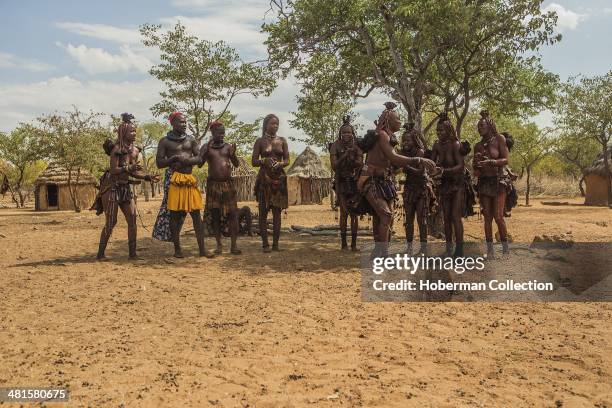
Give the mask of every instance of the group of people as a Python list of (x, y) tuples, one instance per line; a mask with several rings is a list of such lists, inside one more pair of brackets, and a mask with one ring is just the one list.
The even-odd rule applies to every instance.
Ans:
[[(351, 250), (357, 250), (356, 241), (359, 216), (368, 213), (372, 215), (375, 246), (372, 256), (386, 256), (394, 217), (394, 206), (398, 197), (394, 175), (402, 169), (405, 175), (402, 195), (405, 215), (406, 253), (413, 255), (414, 227), (415, 217), (419, 229), (420, 253), (427, 254), (428, 219), (438, 208), (442, 214), (446, 247), (446, 255), (460, 257), (464, 255), (464, 244), (463, 217), (473, 214), (472, 207), (474, 203), (472, 177), (465, 164), (464, 157), (470, 152), (469, 143), (461, 143), (447, 114), (442, 112), (437, 118), (436, 131), (437, 139), (431, 149), (427, 148), (425, 139), (412, 122), (406, 122), (400, 143), (394, 133), (400, 130), (400, 121), (393, 102), (388, 104), (376, 123), (376, 130), (368, 132), (362, 140), (357, 139), (354, 129), (346, 117), (340, 129), (338, 140), (330, 145), (331, 164), (335, 174), (334, 187), (340, 212), (341, 249), (348, 249), (347, 236), (347, 224), (349, 216), (351, 221)], [(492, 225), (494, 219), (497, 225), (503, 253), (508, 253), (508, 236), (504, 216), (511, 207), (506, 196), (513, 193), (513, 175), (507, 166), (508, 162), (510, 138), (498, 132), (495, 123), (487, 111), (483, 110), (477, 126), (481, 139), (474, 148), (473, 175), (477, 180), (476, 188), (483, 217), (488, 257), (494, 257)], [(399, 154), (393, 149), (399, 144)]]
[[(436, 127), (437, 139), (430, 151), (423, 137), (411, 122), (406, 123), (399, 150), (396, 134), (403, 126), (394, 103), (388, 102), (373, 129), (362, 139), (358, 138), (349, 118), (345, 118), (339, 130), (339, 137), (330, 147), (330, 161), (335, 174), (334, 187), (340, 209), (340, 227), (341, 249), (348, 249), (347, 232), (350, 216), (351, 250), (357, 251), (358, 216), (371, 213), (375, 246), (372, 256), (386, 256), (392, 231), (397, 194), (395, 175), (403, 169), (405, 175), (403, 197), (407, 250), (412, 255), (415, 217), (419, 228), (420, 253), (427, 253), (427, 217), (440, 202), (443, 215), (447, 254), (463, 257), (463, 217), (466, 210), (466, 189), (471, 188), (471, 180), (464, 161), (467, 150), (458, 139), (453, 126), (446, 114), (440, 114)], [(211, 138), (201, 146), (194, 137), (186, 133), (187, 123), (186, 116), (177, 111), (168, 117), (173, 130), (160, 140), (155, 163), (159, 169), (165, 169), (164, 195), (153, 231), (154, 238), (174, 243), (174, 257), (183, 258), (179, 234), (187, 214), (191, 216), (200, 256), (209, 257), (222, 253), (222, 225), (228, 224), (231, 243), (230, 254), (240, 254), (237, 244), (239, 226), (236, 189), (231, 181), (232, 166), (239, 166), (235, 144), (226, 143), (224, 123), (216, 121), (210, 124)], [(105, 150), (110, 157), (110, 166), (101, 179), (95, 206), (99, 214), (104, 212), (106, 220), (100, 239), (97, 259), (104, 259), (106, 246), (116, 222), (119, 208), (124, 213), (128, 226), (129, 259), (136, 259), (136, 205), (131, 186), (133, 179), (158, 182), (160, 176), (145, 173), (138, 162), (139, 150), (135, 145), (136, 127), (131, 114), (123, 114), (116, 141), (106, 141)], [(255, 193), (258, 203), (259, 229), (264, 252), (279, 251), (282, 210), (288, 208), (288, 193), (285, 167), (289, 165), (289, 152), (286, 139), (278, 135), (279, 119), (275, 114), (264, 117), (262, 133), (253, 146), (252, 165), (259, 168), (255, 185)], [(508, 251), (506, 226), (503, 218), (507, 193), (511, 185), (507, 169), (508, 149), (505, 137), (497, 131), (494, 121), (483, 111), (477, 127), (482, 139), (475, 147), (473, 166), (484, 221), (488, 254), (493, 255), (492, 221), (496, 220), (504, 253)], [(214, 254), (206, 250), (202, 209), (211, 220), (216, 243)], [(208, 162), (205, 204), (192, 170)], [(272, 211), (272, 246), (268, 239), (267, 218)]]

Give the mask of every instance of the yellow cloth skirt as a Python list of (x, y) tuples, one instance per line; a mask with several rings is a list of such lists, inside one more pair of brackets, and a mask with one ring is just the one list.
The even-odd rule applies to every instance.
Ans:
[(191, 212), (203, 209), (203, 202), (201, 193), (197, 186), (197, 179), (191, 174), (185, 174), (177, 172), (174, 172), (171, 177), (167, 200), (167, 209), (171, 211)]

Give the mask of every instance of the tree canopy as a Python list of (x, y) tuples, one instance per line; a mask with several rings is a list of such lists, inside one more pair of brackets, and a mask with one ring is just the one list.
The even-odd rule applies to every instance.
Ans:
[(599, 144), (607, 177), (608, 203), (612, 203), (612, 172), (608, 157), (608, 152), (612, 138), (612, 70), (604, 75), (591, 77), (572, 77), (563, 88), (555, 119), (558, 126), (562, 128), (579, 143), (581, 139), (590, 138)]
[(172, 112), (178, 110), (187, 114), (195, 136), (199, 141), (207, 134), (209, 123), (225, 116), (232, 102), (237, 96), (246, 94), (256, 97), (270, 95), (276, 85), (275, 75), (264, 64), (257, 62), (243, 62), (234, 48), (221, 41), (213, 43), (188, 34), (186, 28), (179, 21), (171, 31), (162, 32), (160, 25), (144, 24), (140, 28), (144, 46), (159, 49), (161, 62), (150, 69), (150, 74), (164, 83), (167, 88), (160, 93), (162, 100), (150, 108), (155, 116), (167, 115)]
[(48, 158), (55, 163), (68, 171), (68, 186), (74, 207), (78, 213), (81, 209), (77, 197), (75, 186), (78, 182), (85, 169), (95, 175), (108, 166), (108, 159), (102, 148), (103, 142), (108, 138), (114, 138), (108, 127), (103, 125), (101, 121), (103, 114), (91, 111), (87, 113), (80, 111), (76, 106), (72, 110), (63, 114), (57, 113), (49, 114), (38, 118), (40, 142), (48, 146)]
[(537, 52), (540, 46), (558, 41), (561, 37), (553, 32), (557, 17), (554, 12), (543, 13), (540, 9), (541, 0), (470, 2), (459, 0), (330, 1), (322, 0), (271, 0), (277, 19), (262, 27), (269, 35), (267, 42), (271, 65), (285, 75), (295, 71), (302, 72), (304, 64), (323, 55), (330, 56), (347, 79), (342, 88), (354, 97), (366, 97), (375, 89), (388, 95), (402, 104), (409, 116), (421, 128), (423, 111), (448, 109), (455, 114), (459, 132), (471, 104), (497, 103), (509, 112), (518, 112), (541, 107), (551, 99), (556, 76), (544, 71), (539, 63)]

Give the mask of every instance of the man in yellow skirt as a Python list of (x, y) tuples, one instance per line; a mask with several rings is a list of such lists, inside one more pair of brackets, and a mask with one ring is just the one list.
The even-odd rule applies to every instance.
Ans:
[(185, 217), (188, 212), (192, 219), (199, 250), (199, 255), (209, 258), (214, 256), (205, 249), (204, 233), (201, 212), (203, 208), (202, 195), (197, 185), (197, 181), (192, 172), (193, 165), (201, 164), (202, 160), (200, 156), (198, 143), (193, 136), (186, 134), (187, 124), (185, 116), (179, 112), (175, 112), (170, 115), (169, 120), (173, 129), (164, 137), (159, 142), (157, 151), (156, 162), (158, 169), (167, 168), (166, 177), (170, 179), (166, 181), (167, 192), (162, 207), (165, 203), (167, 211), (160, 210), (159, 218), (168, 215), (169, 220), (166, 224), (160, 218), (156, 223), (156, 228), (163, 229), (164, 225), (168, 226), (171, 239), (174, 244), (174, 257), (183, 258), (180, 242), (180, 232)]

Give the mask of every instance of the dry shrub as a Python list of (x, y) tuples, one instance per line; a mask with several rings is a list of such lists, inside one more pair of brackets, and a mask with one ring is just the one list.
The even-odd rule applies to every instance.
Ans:
[[(541, 196), (574, 197), (580, 197), (579, 180), (571, 176), (554, 177), (547, 175), (542, 175), (540, 176), (531, 176), (530, 196), (533, 197)], [(524, 197), (526, 190), (526, 175), (522, 178), (517, 180), (515, 184), (519, 196)]]

